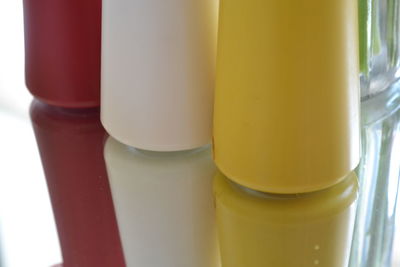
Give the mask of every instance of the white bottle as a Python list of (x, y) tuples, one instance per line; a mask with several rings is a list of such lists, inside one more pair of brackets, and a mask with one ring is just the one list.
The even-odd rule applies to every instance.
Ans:
[(127, 266), (160, 267), (216, 267), (220, 266), (216, 231), (214, 206), (212, 190), (212, 182), (216, 169), (211, 157), (211, 151), (210, 146), (188, 151), (174, 152), (154, 152), (139, 150), (123, 145), (111, 137), (107, 141), (104, 152), (105, 159), (125, 260)]
[(218, 0), (103, 0), (102, 29), (102, 44), (101, 115), (102, 122), (108, 133), (121, 142), (134, 147), (154, 151), (174, 151), (190, 149), (202, 146), (210, 142), (212, 133), (212, 115), (214, 86), (218, 5)]

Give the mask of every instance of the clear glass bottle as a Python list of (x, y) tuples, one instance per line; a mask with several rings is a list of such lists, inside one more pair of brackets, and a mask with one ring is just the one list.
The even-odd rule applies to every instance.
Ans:
[(395, 230), (396, 205), (399, 189), (400, 157), (400, 82), (397, 82), (378, 95), (362, 102), (362, 143), (363, 155), (358, 170), (358, 175), (360, 179), (360, 195), (357, 209), (356, 224), (353, 239), (352, 250), (349, 267), (393, 267), (392, 259), (393, 245)]
[(389, 88), (391, 84), (400, 77), (399, 66), (399, 37), (400, 23), (399, 19), (400, 9), (399, 0), (359, 0), (359, 28), (360, 50), (361, 89), (361, 95), (363, 100), (372, 97), (378, 93), (383, 91)]
[(360, 79), (361, 87), (362, 151), (362, 158), (358, 170), (358, 175), (360, 179), (360, 192), (349, 267), (386, 267), (393, 266), (392, 261), (393, 244), (395, 228), (396, 205), (398, 192), (400, 165), (400, 83), (398, 79), (400, 75), (399, 67), (400, 9), (399, 0), (359, 0)]

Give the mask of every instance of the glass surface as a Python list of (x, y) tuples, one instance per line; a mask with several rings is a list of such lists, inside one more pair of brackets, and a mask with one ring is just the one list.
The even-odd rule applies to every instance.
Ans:
[(392, 261), (398, 263), (398, 255), (392, 255), (396, 231), (396, 215), (399, 187), (400, 163), (400, 93), (399, 89), (400, 83), (396, 83), (383, 94), (363, 102), (362, 107), (363, 126), (362, 131), (362, 143), (363, 155), (358, 170), (360, 181), (361, 192), (357, 212), (356, 226), (354, 235), (350, 266), (355, 267), (382, 267), (391, 266)]
[(399, 18), (400, 12), (399, 0), (359, 0), (359, 25), (360, 57), (361, 81), (361, 95), (363, 99), (369, 98), (385, 90), (400, 76), (399, 67), (399, 52), (400, 44), (399, 40), (400, 22)]
[[(2, 174), (0, 178), (0, 267), (39, 267), (62, 266), (106, 267), (133, 266), (139, 259), (146, 264), (139, 267), (153, 267), (159, 261), (167, 262), (175, 267), (189, 267), (199, 265), (213, 267), (218, 257), (215, 245), (212, 193), (213, 167), (209, 148), (181, 153), (152, 153), (136, 150), (117, 143), (106, 135), (100, 124), (97, 109), (70, 111), (46, 106), (36, 102), (29, 111), (32, 99), (24, 85), (22, 1), (0, 1), (0, 163)], [(362, 267), (362, 262), (369, 264), (364, 266), (400, 267), (400, 219), (398, 190), (399, 160), (399, 86), (393, 86), (363, 104), (364, 144), (364, 156), (360, 170), (360, 189), (351, 259), (358, 259), (352, 267)], [(345, 227), (327, 228), (337, 231), (336, 237), (347, 237), (354, 217), (345, 215)], [(308, 236), (292, 229), (299, 238), (286, 234), (286, 243), (294, 239), (303, 250), (309, 243)], [(345, 246), (330, 247), (343, 256), (349, 247), (344, 241)], [(311, 264), (305, 266), (325, 266), (320, 258), (312, 258)], [(278, 250), (285, 252), (294, 247), (284, 243)], [(259, 196), (253, 192), (244, 191), (246, 199)], [(329, 236), (331, 232), (324, 234), (324, 229), (318, 228), (320, 238)], [(314, 246), (315, 251), (323, 252), (323, 248)], [(279, 230), (285, 225), (273, 224)], [(268, 215), (274, 209), (267, 209), (264, 214)], [(297, 219), (307, 219), (301, 213)], [(193, 265), (190, 259), (197, 259)], [(293, 255), (286, 253), (288, 259)]]

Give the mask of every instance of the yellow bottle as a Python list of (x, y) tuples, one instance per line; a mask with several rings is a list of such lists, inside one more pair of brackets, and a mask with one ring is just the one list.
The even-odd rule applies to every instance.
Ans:
[(214, 191), (216, 199), (216, 211), (222, 266), (233, 267), (262, 267), (266, 266), (277, 267), (347, 267), (355, 216), (355, 201), (357, 197), (358, 187), (357, 178), (354, 173), (338, 184), (328, 189), (312, 193), (289, 195), (281, 195), (261, 193), (247, 189), (230, 181), (219, 172), (214, 179)]
[(277, 193), (296, 193), (316, 191), (333, 185), (344, 179), (359, 163), (359, 82), (357, 18), (357, 0), (221, 0), (220, 5), (219, 31), (214, 124), (214, 159), (220, 170), (231, 179), (244, 186), (261, 191)]

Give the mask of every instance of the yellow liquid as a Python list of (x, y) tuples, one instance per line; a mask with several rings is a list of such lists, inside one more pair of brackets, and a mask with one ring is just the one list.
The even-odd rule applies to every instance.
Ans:
[(357, 0), (221, 0), (220, 13), (214, 123), (214, 158), (221, 171), (231, 179), (250, 188), (266, 192), (283, 193), (296, 193), (313, 191), (328, 187), (339, 182), (358, 165), (359, 157), (359, 84), (357, 12)]
[(300, 195), (277, 195), (249, 192), (230, 181), (219, 172), (214, 179), (214, 191), (216, 199), (216, 208), (218, 232), (222, 262), (222, 267), (347, 267), (351, 243), (355, 213), (355, 202), (358, 190), (357, 177), (352, 173), (340, 183), (328, 189), (317, 192)]

